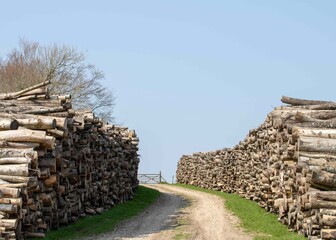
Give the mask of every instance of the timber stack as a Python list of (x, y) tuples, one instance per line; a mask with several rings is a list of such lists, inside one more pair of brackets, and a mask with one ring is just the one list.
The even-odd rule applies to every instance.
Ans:
[(119, 127), (105, 123), (98, 118), (90, 111), (73, 111), (70, 96), (50, 96), (47, 86), (50, 82), (45, 82), (15, 93), (0, 94), (0, 239), (22, 239), (32, 237), (45, 237), (45, 231), (69, 224), (85, 216), (99, 213), (127, 200), (132, 199), (134, 192), (138, 185), (137, 175), (139, 160), (137, 152), (139, 140), (135, 132), (124, 127)]
[(267, 116), (265, 122), (255, 129), (250, 130), (246, 138), (231, 149), (225, 149), (204, 153), (196, 153), (182, 156), (178, 164), (177, 173), (177, 181), (180, 183), (193, 185), (209, 189), (231, 193), (236, 193), (248, 199), (253, 200), (268, 211), (279, 214), (279, 221), (311, 239), (336, 239), (336, 102), (306, 100), (283, 97), (282, 102), (288, 104), (276, 108)]

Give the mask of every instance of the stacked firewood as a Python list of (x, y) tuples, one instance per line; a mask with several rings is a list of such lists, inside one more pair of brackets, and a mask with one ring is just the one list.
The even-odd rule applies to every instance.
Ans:
[(139, 140), (135, 132), (123, 127), (118, 127), (104, 123), (90, 111), (79, 111), (75, 112), (72, 108), (70, 96), (50, 96), (47, 89), (48, 81), (16, 93), (0, 94), (0, 238), (7, 239), (20, 239), (30, 237), (45, 237), (45, 230), (56, 229), (62, 225), (66, 225), (84, 216), (99, 213), (117, 204), (132, 198), (134, 191), (138, 184), (137, 175), (139, 160), (137, 152)]
[(250, 131), (246, 138), (233, 148), (204, 153), (196, 153), (190, 156), (182, 156), (178, 164), (177, 175), (177, 182), (194, 185), (205, 188), (239, 194), (244, 197), (258, 202), (260, 206), (269, 211), (279, 213), (279, 220), (294, 230), (313, 239), (336, 239), (336, 233), (336, 103), (331, 102), (306, 100), (283, 97), (282, 101), (288, 105), (275, 108), (267, 117), (264, 123), (257, 128)]

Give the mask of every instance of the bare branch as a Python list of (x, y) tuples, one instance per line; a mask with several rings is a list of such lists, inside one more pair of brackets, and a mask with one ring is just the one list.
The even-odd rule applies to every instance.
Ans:
[(21, 39), (19, 43), (19, 47), (8, 54), (7, 58), (0, 60), (0, 81), (2, 84), (2, 89), (5, 93), (18, 91), (39, 83), (50, 80), (52, 84), (51, 89), (52, 94), (71, 94), (74, 102), (73, 106), (77, 108), (89, 108), (95, 111), (100, 117), (111, 121), (113, 108), (115, 101), (114, 94), (100, 83), (104, 78), (104, 74), (94, 66), (85, 62), (86, 58), (84, 54), (69, 46), (52, 44), (53, 45), (41, 46), (39, 43), (26, 41)]

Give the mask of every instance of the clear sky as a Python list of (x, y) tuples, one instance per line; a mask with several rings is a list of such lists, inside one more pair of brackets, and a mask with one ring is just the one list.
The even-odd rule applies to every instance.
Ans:
[(40, 0), (24, 1), (2, 1), (0, 12), (0, 56), (4, 56), (12, 49), (18, 46), (19, 37), (45, 44), (56, 43), (69, 45), (87, 53), (87, 59), (106, 74), (106, 87), (113, 89), (117, 98), (115, 110), (117, 121), (136, 130), (140, 138), (140, 173), (156, 173), (161, 170), (165, 178), (170, 181), (176, 170), (177, 163), (182, 154), (190, 154), (194, 152), (215, 150), (225, 147), (232, 147), (246, 136), (249, 130), (261, 124), (273, 107), (281, 104), (280, 99), (282, 95), (304, 98), (336, 101), (336, 1), (332, 0), (245, 0), (215, 1), (179, 0), (161, 1), (157, 0), (111, 1), (44, 1)]

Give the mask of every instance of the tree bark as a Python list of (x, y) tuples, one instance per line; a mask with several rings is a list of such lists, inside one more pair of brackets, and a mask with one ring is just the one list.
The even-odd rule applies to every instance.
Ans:
[(9, 229), (13, 230), (17, 228), (18, 220), (16, 219), (0, 219), (0, 226), (2, 227), (6, 227), (4, 228)]
[(33, 238), (45, 238), (45, 233), (31, 232), (26, 232), (25, 235), (26, 237)]
[(66, 129), (67, 127), (67, 125), (68, 119), (64, 117), (53, 117), (40, 115), (24, 114), (12, 114), (0, 112), (0, 117), (7, 118), (13, 118), (19, 121), (21, 120), (19, 119), (26, 119), (33, 118), (40, 119), (43, 121), (53, 121), (53, 119), (55, 119), (57, 128)]
[(336, 111), (330, 110), (319, 110), (317, 111), (311, 112), (309, 115), (310, 117), (323, 120), (334, 119), (336, 118)]
[(63, 138), (67, 137), (67, 131), (64, 131), (56, 129), (49, 129), (48, 128), (47, 133), (51, 134), (51, 135), (59, 138)]
[(314, 198), (310, 200), (311, 208), (314, 209), (326, 208), (329, 209), (336, 209), (336, 202), (332, 201), (328, 201), (320, 200)]
[(330, 103), (334, 103), (330, 101), (311, 100), (301, 99), (288, 97), (286, 96), (282, 96), (281, 101), (284, 103), (289, 104), (293, 106), (310, 105), (316, 105)]
[(327, 103), (316, 105), (310, 105), (305, 107), (306, 109), (317, 110), (336, 110), (336, 103), (332, 102), (328, 103)]
[(307, 128), (293, 127), (292, 132), (292, 136), (295, 140), (296, 139), (300, 136), (310, 137), (325, 138), (329, 138), (336, 139), (336, 129), (325, 129)]
[(316, 152), (327, 153), (336, 153), (336, 139), (317, 138), (300, 136), (298, 140), (298, 151)]
[(22, 198), (0, 198), (0, 203), (3, 204), (12, 204), (16, 205), (20, 207), (22, 206)]
[(18, 121), (14, 119), (2, 118), (0, 118), (0, 131), (7, 130), (14, 130), (18, 129), (19, 125)]
[(44, 143), (46, 136), (46, 132), (44, 131), (35, 131), (27, 129), (20, 129), (18, 130), (12, 130), (4, 131), (0, 131), (0, 140), (16, 142), (31, 142)]
[[(30, 177), (20, 176), (3, 175), (0, 175), (0, 179), (4, 180), (11, 183), (28, 183), (30, 181)], [(3, 187), (3, 184), (2, 185)]]
[(28, 177), (29, 173), (28, 166), (28, 164), (8, 164), (6, 165), (1, 165), (0, 170), (0, 175), (3, 175)]
[(50, 136), (47, 136), (45, 131), (32, 130), (26, 129), (21, 129), (17, 130), (0, 131), (0, 141), (21, 142), (31, 142), (40, 143), (49, 148), (53, 148), (53, 147), (55, 143), (55, 138)]
[(318, 192), (310, 193), (309, 194), (310, 196), (314, 198), (317, 198), (328, 201), (336, 201), (336, 191), (316, 191)]
[(27, 157), (9, 157), (5, 158), (0, 158), (0, 165), (7, 164), (30, 164), (32, 160), (31, 158)]
[(336, 239), (336, 229), (321, 229), (321, 238), (324, 239)]
[[(0, 105), (4, 106), (5, 107), (21, 107), (25, 106), (28, 107), (32, 107), (32, 109), (37, 108), (50, 108), (62, 106), (65, 102), (64, 100), (60, 100), (56, 99), (55, 100), (47, 99), (43, 99), (23, 100), (21, 97), (21, 100), (16, 100), (18, 99), (12, 100), (0, 101)], [(31, 96), (31, 98), (35, 98), (37, 96), (33, 95), (35, 96)]]
[(30, 148), (25, 148), (21, 149), (17, 148), (0, 148), (0, 158), (13, 157), (26, 157), (28, 156), (29, 158), (36, 159), (38, 158), (38, 153), (32, 149)]
[(52, 174), (51, 176), (44, 181), (44, 184), (49, 187), (50, 187), (56, 184), (57, 182), (57, 176), (56, 174)]
[(47, 95), (45, 94), (33, 94), (35, 95), (30, 95), (19, 97), (18, 96), (17, 100), (42, 100), (47, 98)]
[(0, 193), (1, 193), (3, 197), (7, 197), (7, 196), (15, 198), (18, 198), (20, 196), (21, 190), (18, 188), (12, 188), (0, 186)]
[(319, 211), (319, 212), (321, 215), (325, 215), (336, 216), (336, 209), (325, 209), (321, 208)]
[(23, 113), (28, 114), (43, 114), (41, 115), (45, 114), (52, 113), (62, 112), (66, 109), (65, 108), (61, 106), (61, 107), (44, 108), (28, 110), (23, 111)]
[(36, 88), (34, 89), (24, 93), (19, 96), (22, 97), (34, 95), (44, 95), (48, 94), (48, 88), (46, 86), (42, 86), (38, 88)]
[(36, 130), (40, 130), (55, 129), (56, 127), (56, 120), (51, 118), (28, 118), (26, 119), (19, 119), (17, 120), (20, 125), (26, 128)]
[(12, 204), (2, 203), (0, 203), (0, 211), (8, 213), (16, 213), (18, 209), (16, 205)]
[(311, 178), (312, 183), (316, 183), (320, 185), (327, 186), (331, 188), (335, 188), (336, 191), (336, 174), (325, 172), (327, 171), (317, 171), (319, 172), (313, 171), (312, 176), (312, 180)]
[(329, 153), (309, 152), (300, 151), (295, 153), (295, 158), (297, 158), (297, 159), (302, 156), (303, 157), (318, 159), (325, 159), (329, 161), (331, 161), (336, 160), (336, 154)]
[(22, 96), (28, 92), (29, 92), (42, 87), (47, 85), (50, 84), (50, 80), (43, 82), (39, 84), (33, 86), (17, 92), (12, 93), (8, 93), (0, 94), (0, 100), (8, 100), (17, 98), (21, 96)]
[(300, 111), (305, 110), (336, 110), (336, 103), (332, 102), (328, 103), (324, 103), (315, 105), (306, 105), (288, 106), (284, 106), (276, 107), (275, 110), (296, 110)]

